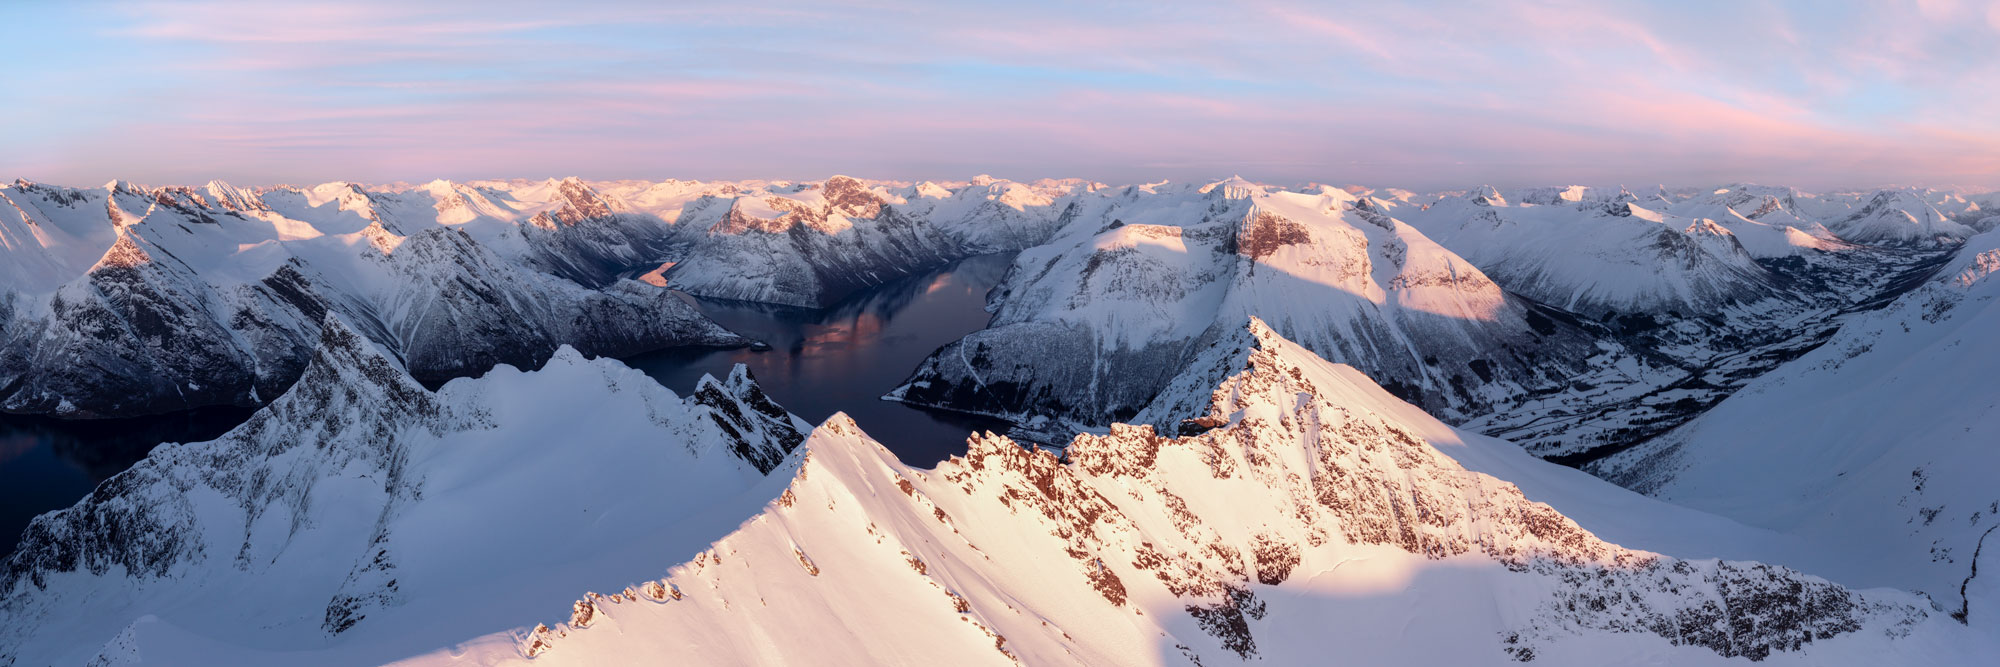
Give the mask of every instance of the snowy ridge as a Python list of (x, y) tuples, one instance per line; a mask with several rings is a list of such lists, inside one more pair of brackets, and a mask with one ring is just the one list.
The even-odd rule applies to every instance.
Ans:
[(708, 513), (739, 517), (756, 506), (731, 504), (802, 440), (808, 426), (765, 398), (740, 365), (727, 381), (705, 377), (692, 395), (680, 398), (635, 370), (563, 347), (538, 371), (524, 373), (507, 366), (429, 392), (357, 330), (330, 314), (304, 377), (289, 391), (217, 441), (163, 446), (73, 507), (36, 518), (0, 574), (0, 664), (80, 664), (129, 626), (146, 628), (137, 641), (146, 659), (166, 663), (219, 660), (199, 655), (204, 641), (266, 651), (320, 651), (329, 663), (380, 662), (445, 644), (567, 588), (606, 575), (630, 577), (646, 573), (614, 547), (688, 552), (725, 531)]
[(1055, 417), (1095, 425), (1133, 416), (1175, 374), (1201, 339), (1234, 330), (1246, 316), (1259, 315), (1310, 348), (1393, 383), (1392, 390), (1440, 414), (1455, 417), (1478, 413), (1522, 393), (1562, 386), (1568, 378), (1608, 367), (1642, 368), (1628, 351), (1577, 326), (1568, 316), (1510, 296), (1473, 266), (1365, 200), (1328, 187), (1315, 192), (1275, 191), (1237, 178), (1199, 188), (1145, 186), (1086, 200), (1055, 240), (1019, 254), (1006, 282), (996, 291), (997, 311), (990, 326), (936, 352), (891, 399), (1020, 419)]
[(1235, 664), (1240, 661), (1311, 662), (1332, 653), (1368, 663), (1583, 664), (1662, 659), (1678, 664), (1720, 664), (1732, 657), (1796, 664), (1867, 664), (1889, 654), (1954, 663), (1978, 654), (1983, 642), (1912, 595), (1890, 591), (1859, 593), (1788, 569), (1751, 562), (1681, 560), (1611, 545), (1501, 479), (1464, 469), (1440, 448), (1465, 446), (1450, 428), (1393, 399), (1351, 368), (1325, 363), (1255, 321), (1210, 348), (1147, 415), (1183, 425), (1181, 437), (1162, 436), (1151, 426), (1116, 426), (1106, 435), (1079, 435), (1062, 459), (991, 435), (972, 438), (966, 454), (929, 471), (906, 467), (841, 415), (820, 426), (786, 468), (793, 480), (763, 512), (664, 578), (575, 601), (565, 622), (483, 638), (403, 664), (587, 664), (665, 658), (723, 664)]

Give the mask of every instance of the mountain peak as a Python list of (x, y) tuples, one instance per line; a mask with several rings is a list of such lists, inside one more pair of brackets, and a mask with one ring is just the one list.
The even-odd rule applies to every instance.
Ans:
[(759, 472), (768, 474), (806, 437), (807, 425), (793, 416), (769, 397), (753, 379), (747, 365), (739, 363), (733, 366), (726, 381), (705, 373), (687, 399), (692, 403), (709, 407), (712, 411), (709, 416), (723, 431), (732, 437), (729, 447), (737, 456), (753, 465)]
[(1266, 194), (1266, 190), (1261, 186), (1238, 176), (1232, 177), (1208, 184), (1199, 189), (1200, 193), (1231, 200), (1247, 199), (1254, 196)]
[(121, 179), (114, 179), (101, 186), (111, 194), (128, 194), (140, 196), (147, 196), (149, 193), (147, 189), (132, 182)]
[(1497, 189), (1490, 185), (1481, 185), (1465, 193), (1464, 198), (1475, 204), (1483, 206), (1508, 206), (1508, 201)]

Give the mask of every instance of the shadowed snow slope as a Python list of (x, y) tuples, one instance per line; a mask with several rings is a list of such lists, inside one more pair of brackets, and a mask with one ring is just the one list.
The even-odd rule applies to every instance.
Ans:
[(1468, 469), (1450, 454), (1536, 479), (1537, 491), (1571, 505), (1622, 504), (1628, 534), (1677, 518), (1709, 523), (1709, 536), (1732, 540), (1754, 532), (1648, 501), (1595, 480), (1511, 453), (1475, 452), (1506, 443), (1462, 435), (1390, 396), (1353, 369), (1324, 362), (1254, 320), (1215, 340), (1142, 416), (1184, 435), (1165, 436), (1154, 426), (1116, 426), (1106, 435), (1079, 435), (1062, 458), (991, 435), (971, 439), (967, 453), (928, 471), (904, 466), (841, 414), (827, 421), (782, 468), (792, 481), (762, 512), (667, 576), (576, 601), (562, 623), (492, 636), (408, 661), (417, 665), (588, 665), (658, 661), (722, 664), (1229, 664), (1262, 659), (1278, 665), (1323, 662), (1330, 654), (1362, 664), (1629, 663), (1721, 664), (1736, 656), (1792, 664), (1876, 664), (1888, 659), (1960, 663), (1991, 649), (1991, 640), (1939, 614), (1921, 597), (1889, 590), (1858, 592), (1781, 567), (1743, 561), (1683, 560), (1612, 545), (1504, 479)]
[(1022, 420), (1047, 416), (1099, 426), (1137, 413), (1181, 367), (1203, 339), (1228, 334), (1252, 314), (1329, 358), (1359, 367), (1406, 397), (1443, 416), (1463, 417), (1531, 392), (1556, 389), (1595, 370), (1617, 366), (1643, 376), (1643, 367), (1625, 349), (1579, 327), (1567, 316), (1511, 296), (1467, 262), (1382, 211), (1385, 206), (1329, 187), (1312, 193), (1279, 191), (1235, 179), (1200, 187), (1136, 187), (1081, 200), (1055, 240), (1019, 254), (1006, 282), (996, 291), (997, 311), (990, 326), (936, 352), (891, 399)]
[(615, 360), (590, 360), (564, 346), (537, 372), (500, 366), (479, 379), (459, 379), (431, 393), (338, 316), (329, 316), (304, 377), (292, 389), (215, 442), (165, 445), (73, 507), (36, 518), (0, 576), (0, 665), (84, 664), (104, 646), (135, 647), (127, 626), (176, 637), (136, 643), (147, 664), (269, 664), (274, 654), (233, 659), (211, 655), (208, 643), (240, 651), (305, 652), (284, 662), (380, 663), (509, 626), (519, 615), (573, 598), (575, 589), (650, 576), (661, 558), (685, 558), (769, 498), (737, 499), (800, 442), (809, 426), (770, 402), (739, 366), (727, 381), (707, 377), (684, 399)]
[[(1982, 537), (2000, 522), (2000, 489), (1993, 481), (2000, 462), (2000, 407), (1992, 390), (2000, 362), (1993, 340), (2000, 316), (2000, 231), (1975, 236), (1935, 278), (1884, 308), (1852, 319), (1826, 344), (1763, 377), (1678, 430), (1594, 466), (1601, 474), (1666, 499), (1810, 539), (1850, 555), (1852, 574), (1831, 572), (1858, 583), (1922, 590), (1956, 606)], [(1980, 609), (1975, 595), (1972, 622), (1992, 624), (2000, 609)], [(1993, 559), (2000, 549), (1989, 543), (1981, 573), (2000, 570)]]

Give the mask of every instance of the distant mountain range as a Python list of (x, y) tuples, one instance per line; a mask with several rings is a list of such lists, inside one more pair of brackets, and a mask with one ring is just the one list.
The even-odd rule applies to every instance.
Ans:
[[(1079, 181), (880, 182), (838, 176), (818, 182), (492, 181), (385, 186), (0, 186), (0, 410), (81, 419), (225, 404), (259, 407), (249, 420), (215, 441), (165, 445), (70, 508), (38, 517), (0, 569), (0, 664), (616, 664), (620, 663), (1087, 664), (1387, 663), (1976, 664), (2000, 652), (2000, 552), (1983, 549), (2000, 518), (1992, 331), (2000, 314), (2000, 196), (1909, 189), (1823, 194), (1744, 184), (1697, 190), (1561, 187), (1433, 193), (1226, 181), (1114, 187)], [(679, 395), (612, 358), (657, 348), (750, 345), (675, 293), (807, 309), (975, 254), (1015, 253), (986, 328), (936, 350), (886, 399), (1005, 418), (1014, 431), (969, 435), (965, 453), (927, 471), (903, 463), (842, 414), (814, 426), (784, 410), (742, 368)]]

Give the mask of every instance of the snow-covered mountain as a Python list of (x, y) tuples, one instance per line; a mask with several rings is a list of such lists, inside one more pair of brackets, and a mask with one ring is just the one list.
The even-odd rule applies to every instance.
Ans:
[(1986, 576), (1971, 578), (1976, 561), (1985, 561), (1981, 572), (2000, 570), (1994, 559), (2000, 548), (1980, 553), (1980, 543), (2000, 521), (2000, 493), (1992, 479), (2000, 464), (2000, 398), (1993, 389), (1999, 362), (1991, 338), (2000, 320), (2000, 231), (1976, 235), (1936, 277), (1880, 310), (1857, 316), (1826, 344), (1764, 376), (1693, 421), (1665, 435), (1593, 465), (1599, 474), (1662, 498), (1806, 538), (1850, 556), (1853, 582), (1923, 590), (1955, 610), (1962, 610), (1962, 585), (1972, 599), (1971, 615), (1993, 621), (2000, 608), (1979, 606), (1977, 592), (1996, 590)]
[(576, 178), (370, 187), (351, 183), (245, 189), (214, 181), (202, 187), (147, 188), (120, 181), (93, 190), (18, 181), (0, 193), (0, 410), (78, 417), (123, 416), (219, 404), (253, 405), (278, 394), (301, 372), (324, 312), (339, 312), (428, 383), (481, 372), (495, 364), (537, 365), (562, 343), (592, 354), (622, 355), (675, 345), (735, 345), (747, 342), (721, 329), (666, 291), (620, 277), (666, 265), (667, 285), (698, 294), (807, 306), (975, 253), (1018, 249), (1044, 240), (1061, 214), (1063, 198), (1091, 184), (1051, 181), (1028, 185), (984, 179), (974, 183), (900, 185), (836, 177), (821, 183), (584, 182)]
[[(780, 471), (792, 480), (763, 512), (665, 576), (582, 598), (567, 607), (566, 622), (495, 634), (410, 659), (403, 665), (598, 664), (659, 660), (720, 664), (1161, 664), (1314, 663), (1333, 655), (1368, 664), (1562, 664), (1675, 663), (1877, 664), (1884, 659), (1962, 664), (1993, 648), (1992, 639), (1937, 613), (1923, 597), (1892, 590), (1857, 591), (1777, 565), (1713, 559), (1685, 560), (1608, 543), (1560, 510), (1617, 507), (1628, 521), (1601, 524), (1658, 544), (1681, 522), (1699, 523), (1713, 539), (1745, 533), (1528, 458), (1497, 441), (1459, 433), (1388, 395), (1351, 367), (1328, 364), (1256, 322), (1218, 339), (1141, 415), (1179, 433), (1132, 425), (1077, 438), (1060, 457), (990, 435), (972, 438), (965, 453), (930, 471), (908, 467), (839, 414), (815, 431)], [(1461, 462), (1534, 480), (1532, 492)], [(138, 633), (135, 643), (172, 640), (163, 629)]]
[(1726, 228), (1752, 257), (1762, 260), (1791, 257), (1814, 258), (1836, 251), (1851, 250), (1850, 246), (1819, 222), (1808, 220), (1800, 215), (1800, 201), (1809, 197), (1788, 188), (1751, 185), (1734, 185), (1673, 204), (1665, 210), (1676, 216), (1689, 219), (1708, 219)]
[(1020, 250), (1044, 242), (1052, 232), (1068, 197), (1091, 186), (1080, 182), (1043, 182), (1032, 186), (982, 177), (953, 189), (931, 182), (902, 186), (835, 176), (823, 182), (753, 190), (732, 189), (706, 195), (688, 205), (679, 222), (687, 248), (664, 274), (669, 286), (704, 296), (808, 307), (824, 307), (858, 290), (929, 269), (974, 254)]
[(1426, 408), (1453, 418), (1478, 413), (1522, 395), (1562, 388), (1574, 378), (1613, 369), (1627, 376), (1645, 374), (1643, 363), (1621, 347), (1579, 326), (1569, 315), (1511, 296), (1464, 260), (1382, 211), (1384, 206), (1333, 188), (1294, 193), (1233, 179), (1203, 186), (1135, 186), (1078, 198), (1064, 227), (1050, 243), (1024, 251), (995, 295), (997, 311), (989, 327), (937, 351), (890, 397), (899, 400), (1032, 422), (1051, 419), (1099, 425), (1130, 417), (1146, 404), (1204, 343), (1254, 315), (1330, 358), (1354, 365)]
[(929, 221), (969, 252), (979, 254), (1022, 250), (1043, 243), (1056, 231), (1069, 201), (1086, 193), (1095, 192), (1105, 185), (1069, 179), (1020, 183), (981, 176), (953, 189), (929, 181), (902, 188), (885, 188), (886, 200), (912, 215)]
[(325, 313), (338, 312), (427, 382), (478, 373), (497, 363), (536, 365), (564, 343), (593, 354), (628, 354), (673, 345), (728, 345), (744, 343), (664, 290), (628, 280), (591, 287), (535, 269), (517, 226), (448, 225), (397, 216), (394, 197), (376, 197), (351, 186), (271, 190), (264, 201), (224, 185), (146, 190), (118, 182), (104, 189), (76, 190), (22, 183), (0, 190), (7, 222), (35, 232), (33, 242), (8, 246), (6, 258), (38, 262), (42, 270), (3, 287), (0, 313), (0, 409), (78, 417), (131, 415), (219, 404), (252, 405), (277, 396), (302, 372)]
[[(2000, 325), (2000, 232), (1973, 235), (1994, 205), (1977, 194), (1909, 189), (1816, 195), (1759, 185), (1641, 191), (1570, 186), (1447, 193), (1226, 182), (1113, 187), (1082, 181), (886, 182), (837, 176), (823, 181), (494, 181), (295, 187), (0, 186), (0, 409), (97, 417), (221, 403), (266, 404), (248, 422), (213, 442), (166, 445), (71, 508), (39, 517), (0, 571), (0, 664), (512, 664), (516, 663), (1203, 664), (1323, 662), (1330, 654), (1365, 663), (1977, 664), (2000, 652), (2000, 579), (1975, 574), (2000, 515), (1986, 333)], [(670, 291), (808, 307), (972, 254), (1015, 251), (988, 327), (934, 352), (889, 398), (1013, 419), (1016, 439), (985, 433), (934, 471), (908, 466), (839, 414), (815, 430), (766, 397), (743, 368), (678, 395), (609, 357), (669, 345), (745, 344)]]
[(1851, 214), (1829, 223), (1831, 229), (1845, 239), (1857, 242), (1924, 247), (1935, 247), (1955, 245), (1973, 234), (1973, 229), (1957, 222), (1924, 200), (1918, 192), (1901, 189), (1886, 189), (1877, 192)]
[(681, 260), (665, 274), (669, 285), (702, 296), (810, 307), (826, 306), (862, 288), (933, 268), (965, 256), (965, 250), (926, 219), (905, 214), (872, 189), (853, 178), (839, 176), (785, 195), (734, 196), (720, 219), (709, 226)]
[[(0, 572), (0, 665), (72, 664), (143, 657), (148, 664), (231, 663), (234, 659), (203, 656), (211, 642), (237, 650), (314, 652), (327, 663), (380, 663), (462, 639), (546, 604), (560, 603), (575, 588), (648, 576), (660, 558), (683, 559), (769, 499), (737, 500), (799, 444), (810, 427), (769, 400), (740, 367), (726, 381), (707, 376), (684, 398), (614, 360), (589, 360), (565, 345), (537, 372), (500, 366), (479, 379), (456, 379), (432, 393), (409, 376), (393, 357), (335, 315), (329, 315), (307, 371), (293, 388), (215, 442), (165, 445), (78, 504), (37, 518)], [(130, 644), (128, 627), (182, 633), (174, 642)]]
[[(1612, 190), (1580, 185), (1516, 188), (1506, 193), (1504, 197), (1506, 201), (1537, 205), (1562, 205), (1589, 201), (1593, 202), (1618, 203), (1637, 200), (1636, 196), (1624, 189)], [(1491, 188), (1481, 188), (1481, 191), (1487, 191)]]
[(1728, 228), (1711, 220), (1675, 217), (1631, 201), (1561, 200), (1546, 204), (1512, 204), (1503, 198), (1478, 195), (1443, 198), (1420, 211), (1406, 214), (1411, 224), (1481, 268), (1507, 289), (1555, 306), (1593, 317), (1612, 314), (1663, 312), (1706, 313), (1788, 297), (1777, 279), (1756, 262)]
[(1610, 329), (1621, 343), (1664, 360), (1674, 371), (1629, 384), (1624, 391), (1563, 392), (1527, 397), (1516, 405), (1473, 417), (1464, 426), (1508, 438), (1540, 454), (1579, 464), (1657, 435), (1700, 413), (1759, 375), (1821, 344), (1851, 314), (1876, 307), (1918, 283), (1944, 259), (1949, 249), (1862, 245), (1846, 241), (1796, 210), (1832, 207), (1820, 198), (1779, 187), (1734, 185), (1673, 198), (1663, 194), (1647, 202), (1625, 193), (1609, 200), (1561, 199), (1542, 205), (1514, 202), (1489, 188), (1444, 198), (1420, 210), (1405, 212), (1411, 223), (1465, 257), (1508, 290), (1557, 306)]

